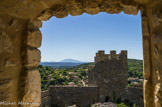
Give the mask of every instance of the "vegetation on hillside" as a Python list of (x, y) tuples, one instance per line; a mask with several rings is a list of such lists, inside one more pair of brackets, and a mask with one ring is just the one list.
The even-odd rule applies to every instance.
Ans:
[(143, 61), (142, 60), (128, 59), (128, 77), (138, 78), (137, 77), (140, 79), (143, 79)]
[[(76, 66), (72, 68), (68, 68), (58, 69), (47, 66), (44, 66), (40, 65), (36, 68), (39, 70), (41, 77), (41, 87), (42, 91), (47, 90), (49, 85), (73, 85), (82, 86), (86, 86), (88, 82), (88, 66), (93, 65), (95, 64), (93, 63), (87, 63), (83, 64)], [(142, 60), (128, 59), (128, 78), (135, 78), (142, 79), (143, 77), (143, 65)], [(131, 84), (128, 85), (131, 86)], [(130, 82), (129, 80), (128, 83)]]
[(41, 77), (41, 87), (42, 91), (47, 90), (48, 88), (48, 86), (53, 85), (70, 85), (85, 86), (87, 83), (88, 73), (88, 69), (86, 68), (82, 68), (80, 69), (76, 67), (77, 68), (63, 69), (54, 69), (51, 67), (47, 66), (43, 67), (44, 66), (40, 65), (36, 68), (39, 70)]

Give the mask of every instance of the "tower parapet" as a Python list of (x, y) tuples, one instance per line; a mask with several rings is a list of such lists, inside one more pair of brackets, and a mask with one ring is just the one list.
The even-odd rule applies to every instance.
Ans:
[(105, 54), (105, 51), (101, 50), (97, 52), (95, 58), (95, 63), (101, 62), (107, 60), (123, 60), (123, 59), (127, 60), (127, 51), (126, 50), (122, 50), (121, 53), (118, 54), (117, 55), (115, 50), (111, 50), (110, 53), (111, 54)]
[(92, 70), (91, 68), (88, 72), (88, 85), (91, 86), (98, 86), (99, 88), (99, 101), (102, 102), (107, 101), (107, 99), (112, 100), (113, 102), (114, 96), (117, 98), (121, 98), (122, 95), (125, 94), (126, 91), (124, 90), (127, 88), (128, 84), (127, 80), (128, 76), (127, 71), (127, 51), (125, 50), (123, 50), (118, 54), (117, 55), (115, 50), (110, 51), (110, 54), (104, 54), (106, 53), (102, 50), (97, 52), (95, 58), (95, 65)]

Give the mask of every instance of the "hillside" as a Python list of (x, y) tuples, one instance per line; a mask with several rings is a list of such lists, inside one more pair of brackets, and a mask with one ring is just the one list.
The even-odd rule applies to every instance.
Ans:
[[(40, 65), (36, 68), (40, 71), (41, 76), (42, 90), (47, 90), (49, 85), (73, 85), (82, 86), (86, 86), (88, 82), (88, 66), (93, 65), (95, 64), (93, 63), (88, 63), (80, 64), (71, 68), (69, 67), (71, 67), (69, 63), (64, 63), (66, 67), (61, 66), (61, 68), (59, 64), (58, 63), (58, 68), (53, 68), (49, 66), (44, 66)], [(130, 59), (128, 59), (128, 78), (137, 78), (142, 79), (143, 77), (143, 64), (142, 60)]]
[(129, 59), (128, 60), (128, 77), (131, 77), (136, 78), (137, 77), (141, 79), (143, 78), (143, 60)]

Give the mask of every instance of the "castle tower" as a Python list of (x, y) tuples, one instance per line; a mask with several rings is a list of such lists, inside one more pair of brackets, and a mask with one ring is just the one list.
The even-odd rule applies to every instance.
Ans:
[(125, 87), (126, 89), (128, 84), (127, 81), (128, 76), (127, 71), (127, 51), (121, 51), (121, 53), (120, 54), (116, 54), (116, 51), (110, 51), (110, 54), (105, 54), (105, 52), (103, 51), (98, 51), (98, 53), (96, 53), (95, 60), (95, 65), (94, 67), (90, 67), (88, 74), (88, 85), (91, 86), (98, 86), (99, 88), (99, 101), (102, 102), (108, 101), (112, 101), (116, 99), (121, 97), (122, 94), (125, 94)]

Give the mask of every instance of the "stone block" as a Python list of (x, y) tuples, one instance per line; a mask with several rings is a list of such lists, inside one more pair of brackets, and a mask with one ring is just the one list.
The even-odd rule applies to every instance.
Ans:
[(110, 58), (112, 59), (116, 59), (117, 58), (116, 51), (112, 51), (114, 50), (110, 51)]
[(40, 74), (38, 70), (32, 69), (34, 70), (28, 70), (24, 71), (24, 75), (21, 75), (24, 77), (21, 77), (22, 81), (21, 80), (20, 86), (22, 85), (24, 86), (20, 88), (21, 99), (20, 99), (21, 101), (19, 103), (20, 106), (23, 107), (39, 107), (41, 102), (41, 81)]
[(105, 53), (105, 51), (100, 50), (99, 52), (98, 50), (98, 55), (104, 55)]
[(68, 2), (67, 0), (66, 9), (66, 10), (70, 11), (69, 12), (72, 16), (81, 15), (83, 12), (83, 6), (81, 1), (77, 0), (69, 0)]
[(56, 16), (58, 18), (63, 18), (69, 15), (68, 14), (68, 13), (65, 8), (64, 5), (57, 5), (56, 7), (52, 9), (52, 16)]
[(137, 15), (139, 10), (139, 7), (138, 6), (126, 5), (122, 5), (124, 13), (129, 14)]
[(38, 20), (43, 21), (45, 21), (51, 18), (52, 16), (51, 11), (47, 10), (43, 12), (38, 18)]
[(97, 14), (100, 12), (100, 8), (98, 7), (94, 7), (96, 8), (85, 8), (86, 13), (90, 14), (94, 14), (92, 15)]
[(42, 36), (40, 31), (39, 30), (37, 31), (32, 32), (28, 31), (27, 44), (27, 45), (35, 48), (39, 48), (41, 46)]
[(40, 63), (41, 55), (40, 50), (36, 49), (27, 49), (26, 55), (25, 59), (26, 57), (25, 67), (35, 67), (39, 65)]
[(142, 17), (142, 34), (145, 35), (149, 35), (149, 31), (147, 18)]
[(30, 20), (28, 23), (28, 28), (37, 27), (37, 28), (41, 28), (42, 26), (42, 22), (39, 20)]

